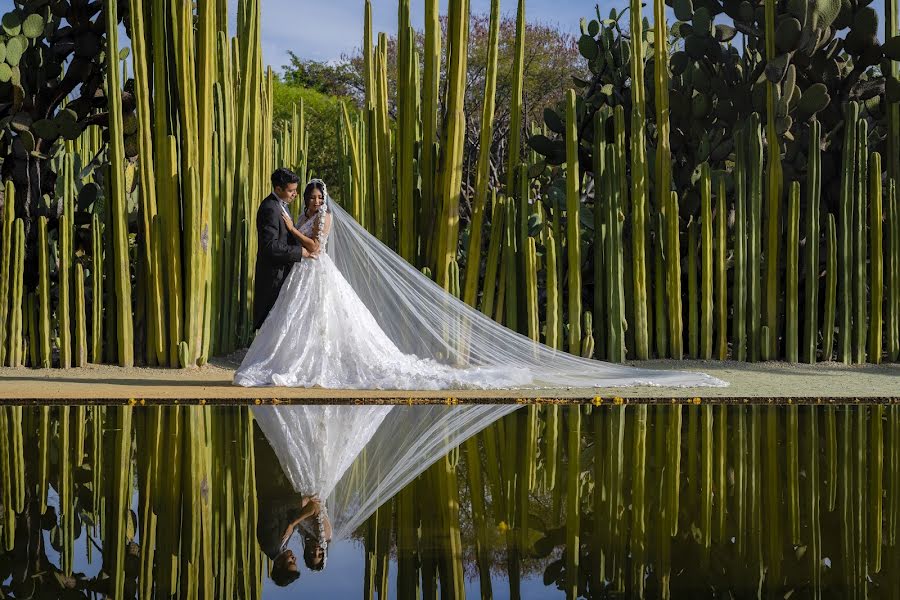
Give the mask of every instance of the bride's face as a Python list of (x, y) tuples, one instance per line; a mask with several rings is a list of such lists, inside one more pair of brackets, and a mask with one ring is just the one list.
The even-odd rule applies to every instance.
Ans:
[(317, 211), (322, 204), (324, 200), (322, 192), (318, 188), (314, 188), (310, 194), (310, 196), (307, 202), (307, 208), (309, 212), (313, 212)]

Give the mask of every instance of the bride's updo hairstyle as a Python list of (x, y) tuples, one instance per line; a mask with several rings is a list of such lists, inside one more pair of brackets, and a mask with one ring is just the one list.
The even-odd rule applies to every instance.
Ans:
[(325, 185), (323, 181), (319, 179), (312, 179), (305, 187), (303, 192), (304, 210), (308, 209), (310, 199), (314, 190), (318, 189), (322, 194), (323, 198), (325, 201), (326, 212), (331, 212)]

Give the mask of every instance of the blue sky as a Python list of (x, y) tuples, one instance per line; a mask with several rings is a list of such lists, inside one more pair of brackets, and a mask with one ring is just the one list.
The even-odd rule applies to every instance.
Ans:
[[(262, 0), (262, 45), (264, 62), (280, 73), (282, 66), (288, 62), (288, 51), (292, 51), (303, 59), (332, 60), (361, 46), (363, 35), (364, 0)], [(526, 20), (557, 25), (561, 30), (579, 34), (579, 18), (596, 14), (593, 0), (526, 0)], [(373, 0), (373, 28), (375, 32), (396, 33), (398, 0)], [(411, 0), (412, 26), (420, 30), (424, 28), (424, 1)], [(470, 0), (471, 12), (489, 14), (490, 0)], [(501, 12), (514, 17), (518, 0), (501, 0)], [(605, 15), (614, 6), (624, 6), (623, 2), (601, 2), (602, 11)], [(440, 14), (446, 14), (448, 0), (440, 0)]]

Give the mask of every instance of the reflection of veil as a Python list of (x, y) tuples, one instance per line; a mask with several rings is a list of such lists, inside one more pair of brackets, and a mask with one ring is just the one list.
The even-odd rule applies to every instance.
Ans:
[(377, 509), (448, 452), (498, 419), (520, 407), (516, 404), (480, 405), (361, 406), (353, 405), (290, 405), (254, 407), (254, 415), (295, 489), (304, 494), (318, 494), (326, 503), (333, 530), (333, 540), (345, 539)]
[(444, 290), (368, 232), (334, 201), (329, 201), (333, 217), (327, 252), (341, 273), (390, 339), (401, 351), (449, 365), (465, 367), (488, 367), (522, 375), (522, 388), (601, 387), (640, 385), (684, 386), (727, 386), (726, 382), (702, 373), (643, 369), (578, 357), (536, 342), (497, 323)]

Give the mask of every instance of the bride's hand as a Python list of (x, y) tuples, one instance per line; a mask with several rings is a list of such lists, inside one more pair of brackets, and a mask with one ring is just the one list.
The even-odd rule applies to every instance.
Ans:
[(293, 222), (291, 218), (288, 214), (282, 213), (282, 218), (284, 221), (286, 225), (289, 232), (294, 232), (295, 228)]

